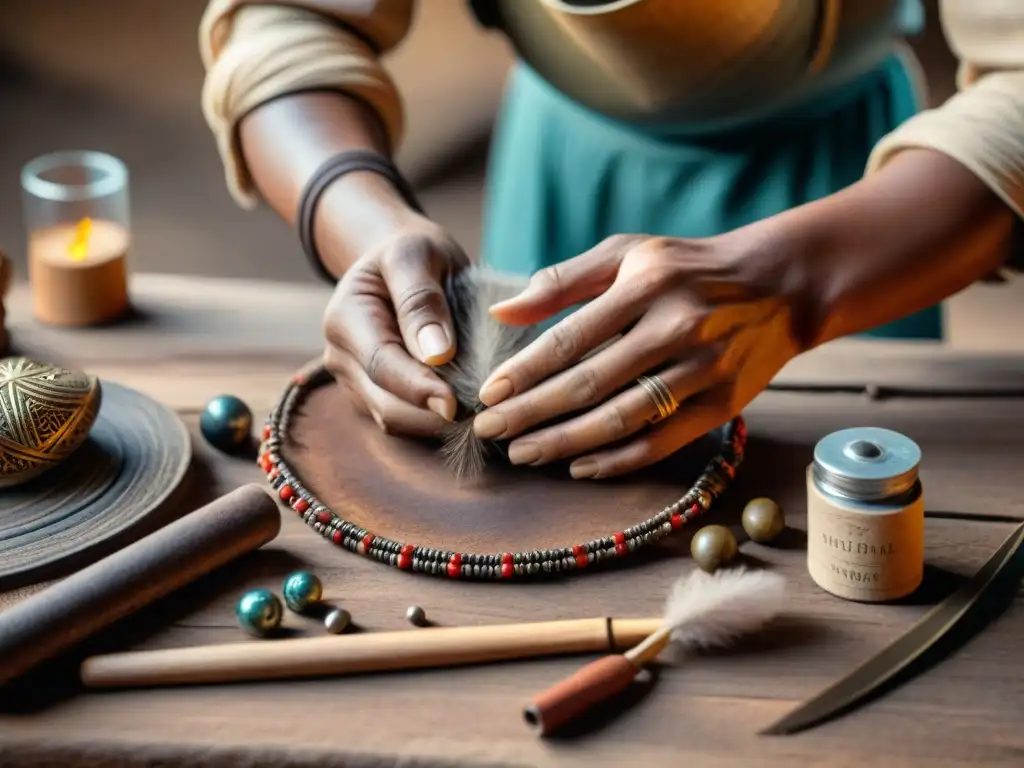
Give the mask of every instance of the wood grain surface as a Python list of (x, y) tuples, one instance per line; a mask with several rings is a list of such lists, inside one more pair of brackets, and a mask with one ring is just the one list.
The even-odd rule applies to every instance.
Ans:
[[(940, 347), (919, 350), (886, 367), (906, 345), (832, 345), (802, 358), (800, 376), (815, 380), (816, 391), (765, 392), (748, 410), (751, 439), (743, 471), (721, 507), (720, 519), (734, 526), (743, 503), (755, 495), (771, 495), (784, 506), (790, 528), (776, 547), (742, 543), (741, 556), (789, 576), (791, 594), (784, 617), (752, 642), (657, 669), (650, 679), (564, 737), (541, 742), (522, 723), (520, 709), (529, 697), (581, 666), (590, 657), (294, 682), (58, 695), (60, 687), (42, 686), (0, 712), (0, 764), (88, 766), (197, 765), (211, 766), (588, 765), (620, 764), (725, 766), (834, 765), (1019, 765), (1024, 759), (1024, 735), (1018, 721), (1024, 702), (1024, 667), (1018, 650), (1024, 633), (1024, 594), (946, 660), (864, 709), (795, 737), (758, 737), (753, 734), (890, 642), (983, 562), (1024, 514), (1017, 476), (1024, 451), (1024, 398), (977, 396), (993, 368), (1011, 382), (1024, 376), (1021, 360), (968, 360)], [(197, 413), (206, 399), (224, 390), (243, 396), (264, 413), (295, 366), (317, 355), (323, 294), (289, 287), (146, 277), (132, 289), (141, 309), (160, 319), (145, 327), (127, 326), (81, 335), (36, 328), (17, 308), (10, 319), (15, 341), (157, 396), (179, 408), (194, 435), (197, 471), (190, 498), (194, 507), (261, 475), (250, 457), (231, 458), (216, 453), (197, 436)], [(348, 608), (360, 630), (430, 631), (407, 625), (404, 609), (415, 602), (441, 626), (657, 613), (672, 578), (690, 567), (687, 530), (645, 563), (562, 582), (531, 584), (460, 583), (409, 575), (337, 549), (314, 534), (292, 513), (286, 513), (279, 538), (262, 549), (155, 606), (90, 645), (89, 652), (240, 641), (232, 606), (246, 587), (279, 589), (284, 575), (298, 567), (310, 568), (324, 580), (326, 599)], [(842, 602), (813, 586), (805, 568), (803, 474), (814, 442), (829, 431), (862, 423), (898, 429), (922, 444), (928, 571), (921, 591), (896, 606)], [(866, 397), (843, 381), (933, 385), (948, 372), (963, 394)], [(297, 635), (322, 634), (317, 623), (288, 613), (285, 625)], [(0, 595), (0, 607), (27, 594)]]

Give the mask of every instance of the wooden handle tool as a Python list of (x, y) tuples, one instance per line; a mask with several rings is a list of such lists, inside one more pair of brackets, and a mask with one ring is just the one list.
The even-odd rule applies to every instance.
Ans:
[(260, 485), (252, 484), (242, 487), (156, 531), (0, 613), (0, 686), (29, 671), (32, 667), (162, 597), (275, 538), (280, 528), (280, 512), (274, 499)]
[(669, 643), (671, 628), (663, 628), (651, 634), (641, 643), (626, 653), (607, 656), (587, 665), (538, 696), (524, 710), (524, 719), (539, 735), (546, 736), (572, 721), (594, 706), (615, 696), (627, 688), (647, 663), (655, 658)]
[(84, 686), (96, 688), (222, 683), (269, 679), (314, 677), (419, 668), (436, 668), (562, 654), (612, 651), (627, 648), (651, 634), (660, 624), (660, 619), (589, 619), (484, 626), (456, 627), (237, 643), (101, 655), (85, 659), (79, 672)]

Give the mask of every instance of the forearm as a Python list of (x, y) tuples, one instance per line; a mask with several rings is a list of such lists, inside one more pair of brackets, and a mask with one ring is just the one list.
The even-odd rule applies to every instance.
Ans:
[[(294, 225), (302, 190), (312, 174), (328, 158), (344, 150), (367, 149), (388, 155), (387, 138), (379, 120), (373, 111), (357, 100), (336, 92), (325, 91), (290, 95), (274, 100), (254, 110), (240, 123), (240, 144), (253, 182), (266, 202), (288, 223)], [(331, 183), (321, 198), (317, 209), (314, 236), (327, 270), (340, 277), (355, 259), (390, 237), (415, 214), (394, 187), (384, 177), (368, 172), (352, 172)]]
[(778, 216), (777, 230), (786, 265), (773, 271), (795, 297), (795, 333), (804, 347), (812, 347), (840, 337), (862, 332), (932, 306), (999, 268), (1005, 259), (1015, 216), (1006, 204), (963, 165), (939, 152), (928, 150), (908, 150), (893, 158), (884, 168), (839, 193)]

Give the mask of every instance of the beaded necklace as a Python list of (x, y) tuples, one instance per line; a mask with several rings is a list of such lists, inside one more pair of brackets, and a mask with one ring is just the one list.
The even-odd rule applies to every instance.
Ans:
[(419, 546), (378, 535), (338, 515), (314, 496), (280, 454), (280, 447), (286, 443), (291, 416), (309, 392), (334, 380), (322, 365), (318, 364), (295, 375), (271, 412), (264, 428), (257, 463), (267, 474), (267, 480), (278, 496), (306, 523), (329, 542), (398, 569), (440, 577), (488, 580), (504, 580), (587, 569), (606, 561), (620, 559), (668, 535), (688, 521), (707, 512), (713, 503), (727, 488), (743, 458), (747, 435), (743, 417), (737, 417), (722, 428), (722, 449), (707, 465), (695, 483), (683, 496), (654, 515), (626, 529), (580, 544), (525, 552), (469, 553)]

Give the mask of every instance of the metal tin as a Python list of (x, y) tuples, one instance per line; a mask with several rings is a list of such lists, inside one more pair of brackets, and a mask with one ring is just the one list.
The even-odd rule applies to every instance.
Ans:
[(807, 559), (810, 575), (820, 587), (844, 599), (879, 602), (902, 598), (915, 590), (922, 582), (924, 562), (924, 492), (917, 472), (922, 452), (912, 440), (891, 430), (870, 427), (846, 429), (826, 436), (816, 445), (813, 461), (806, 470), (808, 500), (807, 515), (808, 550)]
[(919, 483), (918, 470), (921, 458), (921, 450), (913, 440), (895, 431), (872, 427), (857, 427), (834, 432), (819, 441), (814, 450), (813, 477), (820, 490), (830, 495), (861, 502), (876, 502), (895, 499), (914, 492)]

